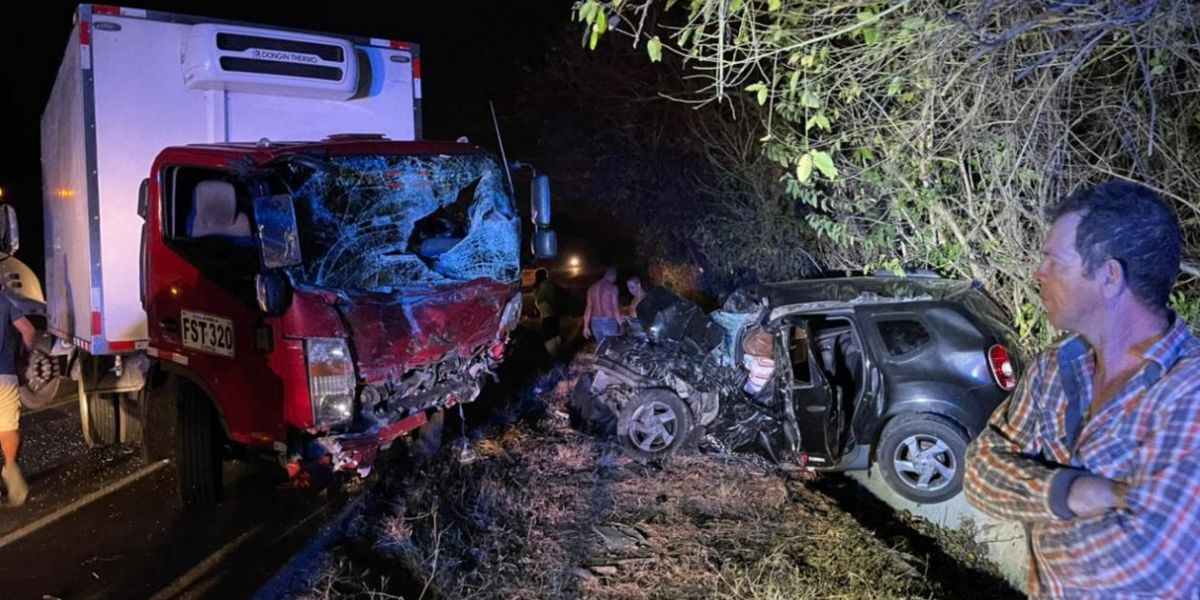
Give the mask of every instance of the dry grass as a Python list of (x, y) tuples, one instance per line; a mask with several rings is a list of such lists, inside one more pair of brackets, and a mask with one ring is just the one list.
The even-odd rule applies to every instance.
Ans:
[[(449, 456), (423, 471), (397, 474), (377, 488), (370, 504), (349, 526), (345, 542), (332, 550), (311, 587), (298, 598), (577, 598), (630, 600), (656, 598), (908, 598), (951, 597), (936, 578), (925, 577), (926, 560), (889, 546), (863, 527), (827, 496), (769, 470), (753, 459), (718, 459), (696, 455), (679, 456), (658, 467), (629, 461), (612, 442), (577, 433), (553, 416), (532, 426), (509, 426), (473, 445), (481, 460), (464, 465)], [(561, 385), (551, 391), (551, 416), (569, 387)]]

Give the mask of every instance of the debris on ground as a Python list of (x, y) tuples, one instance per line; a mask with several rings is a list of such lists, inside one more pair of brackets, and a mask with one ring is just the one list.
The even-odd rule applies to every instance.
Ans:
[(348, 524), (342, 540), (326, 551), (323, 567), (294, 598), (590, 598), (594, 599), (693, 598), (976, 598), (1018, 598), (981, 554), (960, 535), (928, 544), (928, 529), (912, 534), (917, 541), (867, 528), (834, 497), (754, 456), (679, 454), (662, 463), (638, 463), (621, 453), (614, 442), (572, 430), (564, 420), (566, 400), (581, 369), (560, 366), (511, 396), (513, 405), (541, 405), (537, 415), (514, 418), (469, 445), (475, 460), (463, 462), (449, 449), (424, 467), (385, 469), (361, 510)]

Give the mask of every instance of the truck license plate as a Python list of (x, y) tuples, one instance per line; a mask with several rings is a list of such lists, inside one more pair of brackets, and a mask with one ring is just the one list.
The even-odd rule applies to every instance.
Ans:
[(198, 351), (234, 357), (234, 328), (231, 320), (204, 313), (182, 310), (181, 315), (181, 328), (183, 345)]

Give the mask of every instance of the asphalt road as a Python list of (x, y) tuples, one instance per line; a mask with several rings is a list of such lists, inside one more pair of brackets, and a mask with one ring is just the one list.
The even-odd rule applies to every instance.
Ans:
[(126, 598), (242, 598), (251, 596), (336, 513), (341, 501), (325, 491), (278, 492), (279, 470), (271, 465), (227, 463), (225, 499), (214, 513), (194, 516), (183, 512), (178, 497), (174, 464), (168, 461), (147, 464), (130, 448), (87, 449), (82, 440), (76, 404), (72, 396), (58, 406), (22, 415), (22, 466), (31, 487), (30, 501), (22, 508), (0, 507), (0, 599), (15, 600)]

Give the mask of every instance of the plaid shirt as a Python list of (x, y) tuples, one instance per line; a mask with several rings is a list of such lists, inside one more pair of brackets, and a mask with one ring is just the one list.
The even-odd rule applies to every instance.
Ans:
[[(1025, 523), (1032, 557), (1029, 587), (1030, 595), (1073, 598), (1200, 598), (1200, 341), (1175, 316), (1167, 334), (1144, 353), (1145, 365), (1088, 420), (1082, 419), (1093, 399), (1094, 353), (1081, 336), (1070, 337), (1043, 353), (1028, 370), (1009, 399), (997, 409), (983, 433), (968, 447), (964, 488), (970, 504), (993, 516)], [(1076, 517), (1066, 504), (1067, 492), (1077, 476), (1090, 473), (1130, 485), (1123, 506), (1092, 517)]]

